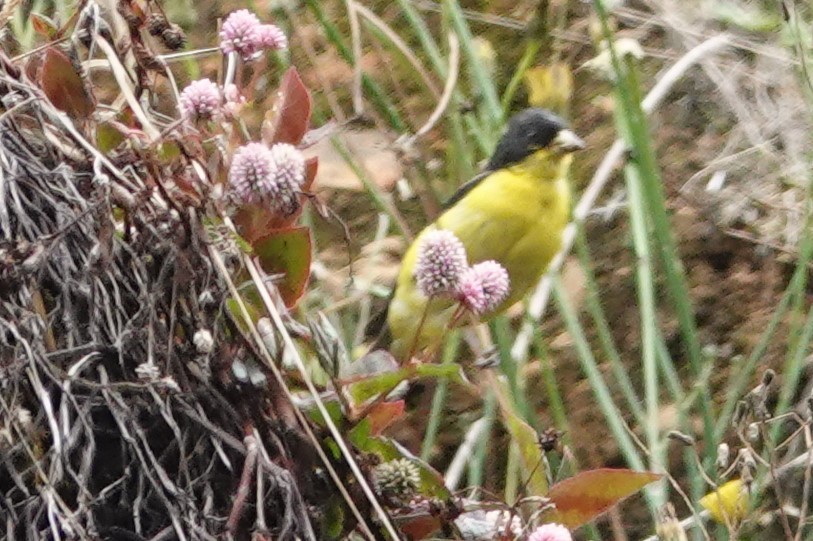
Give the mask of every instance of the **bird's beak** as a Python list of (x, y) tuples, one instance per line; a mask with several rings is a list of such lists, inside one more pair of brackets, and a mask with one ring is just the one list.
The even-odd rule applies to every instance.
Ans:
[(568, 153), (584, 149), (586, 145), (585, 142), (572, 131), (568, 129), (560, 130), (553, 141), (553, 146), (561, 152)]

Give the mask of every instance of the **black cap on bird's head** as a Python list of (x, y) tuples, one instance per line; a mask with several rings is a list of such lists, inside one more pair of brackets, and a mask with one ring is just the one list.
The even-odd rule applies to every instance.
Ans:
[(569, 129), (565, 121), (550, 111), (538, 108), (529, 108), (518, 113), (509, 120), (507, 130), (501, 138), (487, 165), (487, 170), (494, 170), (510, 166), (519, 162), (540, 149), (549, 149), (562, 153), (568, 153), (584, 148), (584, 142)]

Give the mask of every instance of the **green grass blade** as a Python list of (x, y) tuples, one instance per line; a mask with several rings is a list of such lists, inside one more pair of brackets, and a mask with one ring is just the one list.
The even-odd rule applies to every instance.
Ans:
[(585, 301), (586, 308), (593, 321), (599, 342), (608, 361), (622, 393), (637, 423), (642, 423), (645, 416), (643, 407), (636, 391), (629, 377), (628, 369), (623, 362), (613, 339), (610, 327), (601, 305), (599, 288), (595, 276), (586, 241), (584, 237), (584, 231), (580, 227), (575, 246), (576, 253), (580, 260), (581, 268), (585, 274), (587, 294)]
[[(425, 461), (429, 461), (431, 457), (439, 429), (446, 401), (446, 397), (448, 392), (448, 382), (445, 378), (441, 378), (438, 382), (433, 396), (428, 424), (421, 448), (421, 458)], [(459, 350), (460, 340), (460, 333), (454, 330), (447, 338), (443, 348), (441, 364), (446, 365), (450, 364), (456, 361), (457, 354)]]
[(503, 115), (501, 106), (493, 79), (478, 56), (473, 43), (473, 37), (467, 22), (459, 5), (456, 0), (444, 0), (444, 12), (447, 16), (453, 29), (459, 37), (462, 49), (467, 59), (475, 81), (484, 101), (487, 120), (486, 125), (492, 133), (502, 124)]
[[(613, 67), (617, 80), (616, 93), (621, 111), (619, 117), (632, 153), (628, 167), (633, 168), (639, 176), (648, 217), (651, 222), (655, 245), (658, 249), (659, 258), (663, 265), (667, 288), (673, 309), (679, 322), (681, 333), (693, 371), (698, 376), (702, 371), (703, 358), (686, 277), (671, 230), (660, 173), (652, 144), (647, 118), (641, 106), (641, 90), (634, 59), (628, 58), (622, 62), (615, 50), (607, 13), (602, 0), (596, 0), (595, 5), (609, 49)], [(714, 442), (714, 417), (710, 400), (707, 395), (700, 395), (704, 440)], [(707, 461), (714, 461), (714, 445), (708, 445), (705, 452)]]
[(602, 412), (623, 456), (631, 468), (641, 470), (645, 468), (644, 464), (622, 420), (622, 414), (613, 401), (610, 391), (597, 364), (578, 318), (559, 279), (554, 277), (553, 295), (568, 331), (571, 336), (584, 372), (596, 397), (598, 407)]

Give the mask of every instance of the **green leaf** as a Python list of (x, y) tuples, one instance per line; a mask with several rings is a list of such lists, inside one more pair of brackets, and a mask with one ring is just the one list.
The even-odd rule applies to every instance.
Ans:
[[(227, 311), (231, 316), (236, 325), (247, 335), (250, 333), (249, 329), (242, 314), (242, 311), (237, 300), (233, 298), (226, 299), (226, 307)], [(254, 324), (260, 319), (262, 312), (248, 300), (246, 296), (242, 295), (243, 300), (247, 311)]]
[(464, 385), (468, 383), (459, 365), (453, 364), (447, 365), (427, 364), (411, 365), (405, 366), (393, 371), (383, 373), (352, 383), (348, 388), (348, 392), (356, 405), (360, 405), (373, 398), (382, 394), (386, 394), (394, 390), (401, 382), (415, 378), (424, 379), (448, 379)]
[(95, 132), (96, 140), (96, 145), (99, 150), (104, 153), (108, 153), (117, 147), (126, 140), (124, 134), (112, 124), (107, 122), (98, 125)]
[(528, 487), (532, 495), (546, 495), (548, 488), (548, 484), (546, 476), (545, 456), (539, 443), (539, 437), (536, 431), (516, 414), (507, 415), (503, 411), (503, 422), (511, 437), (518, 447), (523, 468), (526, 476), (530, 476), (528, 482)]
[(580, 473), (552, 486), (547, 496), (556, 507), (553, 513), (555, 521), (573, 529), (591, 520), (622, 500), (638, 491), (646, 485), (660, 479), (662, 475), (649, 472), (639, 472), (623, 469), (597, 469)]
[(344, 531), (344, 521), (345, 517), (342, 499), (333, 494), (326, 504), (320, 506), (322, 511), (321, 516), (321, 526), (320, 530), (327, 540), (332, 540), (339, 539)]
[(307, 227), (297, 227), (289, 229), (274, 231), (262, 237), (251, 245), (263, 270), (270, 275), (281, 275), (275, 283), (286, 306), (290, 308), (295, 305), (298, 300), (303, 294), (309, 278), (311, 261), (311, 241), (310, 232)]
[(539, 444), (539, 437), (537, 431), (524, 420), (522, 414), (517, 410), (516, 403), (512, 398), (512, 394), (505, 383), (499, 382), (496, 388), (498, 402), (504, 425), (510, 434), (513, 441), (517, 444), (522, 464), (525, 474), (528, 478), (528, 487), (533, 495), (545, 495), (548, 491), (548, 485), (546, 474), (545, 456)]
[[(340, 403), (336, 400), (323, 400), (323, 403), (327, 412), (334, 424), (340, 427), (345, 424), (345, 418)], [(324, 428), (328, 427), (320, 410), (315, 404), (311, 407), (307, 407), (304, 411), (306, 415), (320, 427)]]

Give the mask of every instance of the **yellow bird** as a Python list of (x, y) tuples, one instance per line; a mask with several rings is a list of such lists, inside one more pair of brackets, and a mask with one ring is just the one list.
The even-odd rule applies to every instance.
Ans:
[(387, 312), (387, 323), (391, 340), (390, 350), (397, 359), (404, 360), (409, 354), (437, 344), (447, 330), (459, 304), (452, 298), (428, 298), (416, 284), (415, 269), (420, 244), (426, 233), (439, 229), (451, 231), (465, 247), (469, 265), (493, 259), (508, 271), (510, 282), (509, 295), (499, 306), (482, 316), (485, 320), (500, 313), (519, 300), (537, 283), (560, 247), (562, 232), (569, 220), (571, 192), (568, 180), (568, 172), (574, 151), (584, 148), (584, 142), (568, 128), (566, 122), (546, 109), (530, 108), (512, 117), (484, 171), (461, 187), (448, 202), (445, 211), (419, 234), (406, 253)]

